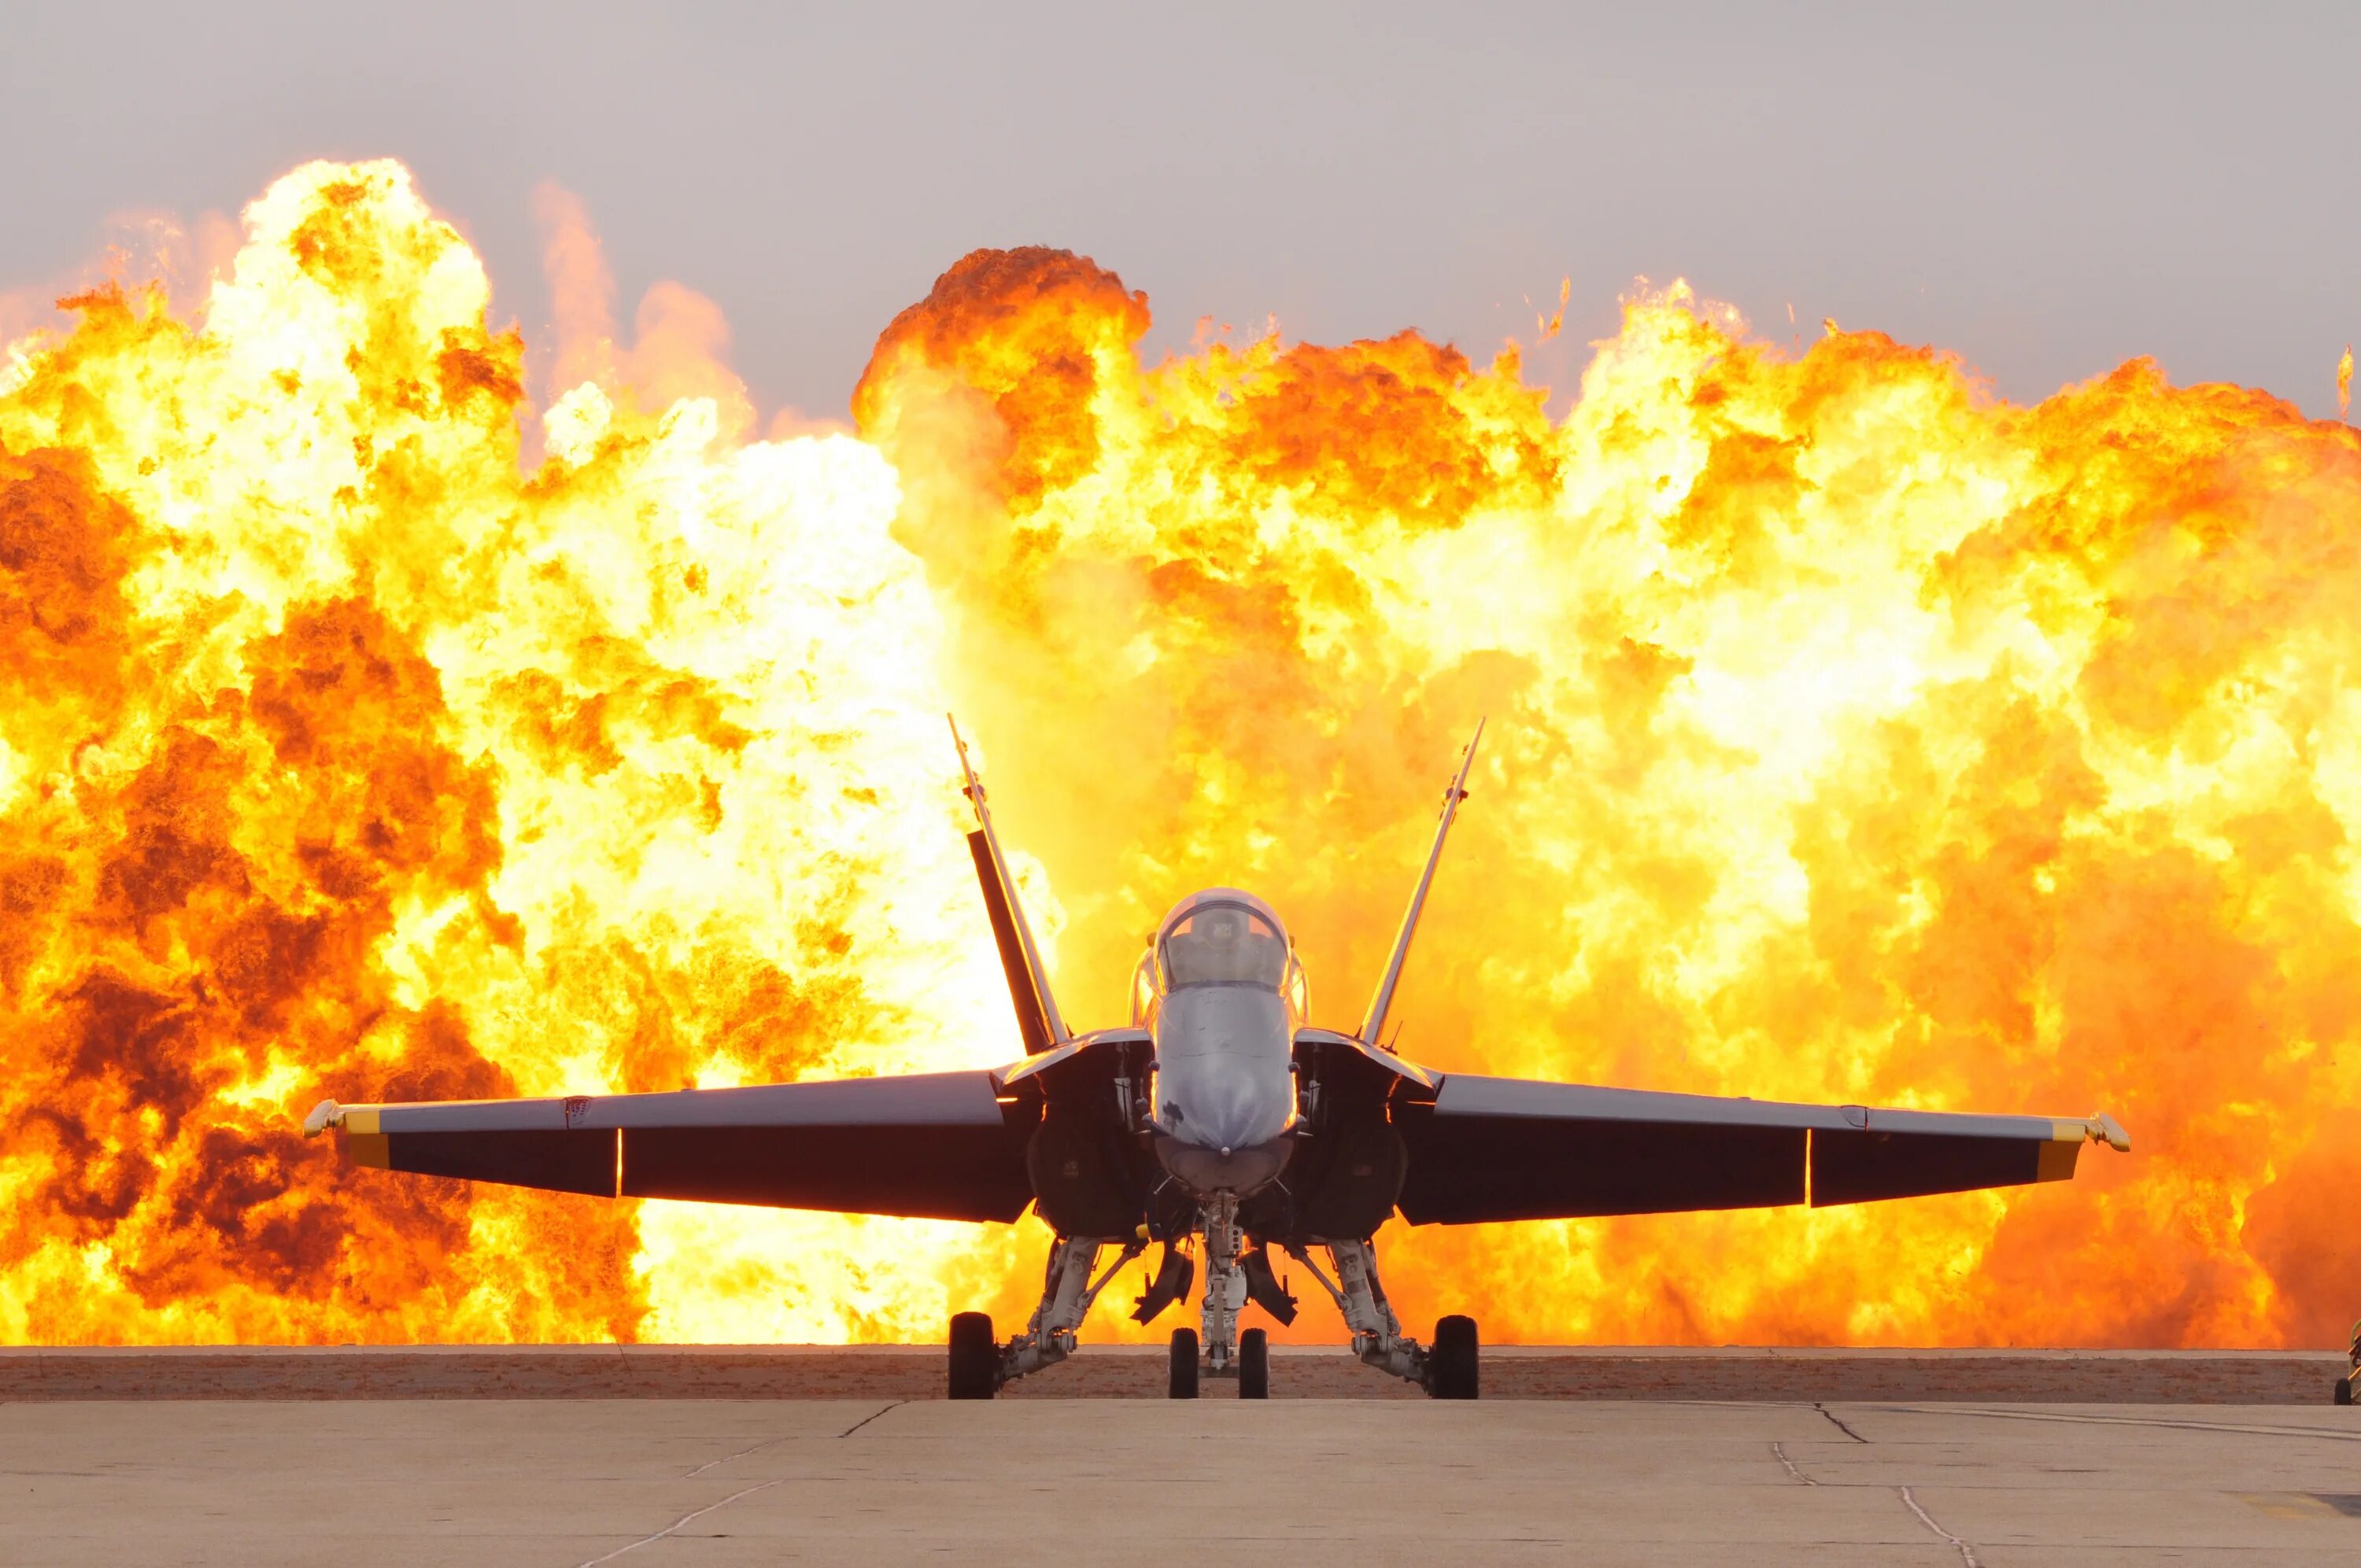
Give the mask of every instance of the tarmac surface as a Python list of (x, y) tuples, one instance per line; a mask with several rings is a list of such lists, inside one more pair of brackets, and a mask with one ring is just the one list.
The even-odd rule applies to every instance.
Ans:
[(1352, 1563), (1501, 1563), (2006, 1565), (2212, 1562), (2262, 1565), (2361, 1563), (2361, 1409), (2330, 1407), (1507, 1400), (1465, 1403), (1202, 1399), (898, 1400), (510, 1399), (49, 1400), (0, 1404), (0, 1559), (10, 1564), (514, 1564), (1001, 1562)]

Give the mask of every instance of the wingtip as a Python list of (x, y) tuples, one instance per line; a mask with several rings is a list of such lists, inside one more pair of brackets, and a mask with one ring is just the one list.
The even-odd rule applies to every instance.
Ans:
[(2091, 1141), (2103, 1142), (2117, 1152), (2130, 1152), (2132, 1146), (2130, 1136), (2125, 1128), (2109, 1114), (2101, 1113), (2092, 1114), (2089, 1122), (2089, 1134)]
[(308, 1138), (319, 1135), (334, 1126), (340, 1125), (343, 1118), (342, 1109), (335, 1099), (329, 1098), (319, 1102), (305, 1118), (302, 1124), (302, 1135)]

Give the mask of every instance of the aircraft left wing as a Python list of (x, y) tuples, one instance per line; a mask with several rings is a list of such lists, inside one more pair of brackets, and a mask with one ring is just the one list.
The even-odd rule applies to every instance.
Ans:
[(349, 1158), (375, 1168), (609, 1197), (667, 1198), (875, 1214), (982, 1221), (1015, 1221), (1033, 1197), (1024, 1157), (1033, 1113), (1003, 1094), (994, 1072), (968, 1071), (624, 1095), (346, 1106), (325, 1101), (305, 1120), (307, 1136), (341, 1127)]
[(1809, 1204), (1816, 1207), (2070, 1179), (2081, 1146), (2094, 1140), (2127, 1151), (2129, 1138), (2111, 1117), (2067, 1118), (1938, 1113), (1728, 1099), (1453, 1073), (1444, 1075), (1430, 1103), (1396, 1102), (1394, 1118), (1410, 1157), (1398, 1206), (1411, 1223), (1451, 1223)]

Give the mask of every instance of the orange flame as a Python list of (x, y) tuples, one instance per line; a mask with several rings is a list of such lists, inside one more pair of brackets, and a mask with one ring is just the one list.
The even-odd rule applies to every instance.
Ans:
[(2349, 415), (2354, 363), (2352, 346), (2348, 344), (2345, 348), (2339, 361), (2336, 379), (2339, 420), (2346, 420)]
[[(569, 389), (532, 415), (520, 339), (486, 331), (483, 269), (395, 164), (316, 165), (283, 178), (250, 208), (235, 269), (185, 323), (156, 294), (89, 293), (71, 333), (16, 343), (0, 372), (0, 1339), (47, 1341), (593, 1338), (931, 1339), (956, 1307), (1021, 1318), (1040, 1263), (1038, 1226), (991, 1229), (528, 1195), (344, 1168), (292, 1121), (313, 1100), (637, 1090), (996, 1062), (1018, 1048), (963, 850), (939, 711), (972, 718), (1071, 1013), (1112, 1021), (1142, 931), (1173, 896), (1213, 882), (1256, 887), (1298, 928), (1322, 1015), (1356, 1013), (1422, 851), (1442, 773), (1479, 711), (1496, 725), (1404, 988), (1405, 1049), (1438, 1066), (1723, 1093), (2124, 1116), (2142, 1147), (2064, 1186), (1869, 1207), (1385, 1234), (1389, 1287), (1410, 1321), (1470, 1306), (1496, 1340), (2329, 1344), (2361, 1301), (2344, 1201), (2359, 1178), (2361, 700), (2351, 694), (2361, 438), (2256, 391), (2172, 385), (2145, 361), (2026, 409), (1992, 401), (1956, 360), (1855, 330), (1790, 356), (1679, 287), (1633, 299), (1558, 422), (1508, 352), (1488, 368), (1412, 334), (1333, 348), (1264, 338), (1143, 367), (1147, 298), (1063, 251), (976, 252), (888, 327), (852, 400), (860, 433), (755, 441), (718, 313), (681, 290), (644, 306), (628, 351), (578, 203), (544, 195)], [(1132, 1335), (1113, 1288), (1091, 1334)], [(521, 415), (547, 455), (521, 467)]]

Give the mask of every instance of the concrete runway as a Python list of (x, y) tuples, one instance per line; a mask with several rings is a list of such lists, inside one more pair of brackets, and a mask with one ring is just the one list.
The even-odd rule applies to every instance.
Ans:
[(2260, 1564), (2361, 1563), (2361, 1409), (2312, 1407), (1609, 1402), (1104, 1400), (130, 1400), (0, 1404), (0, 1560), (11, 1564), (508, 1564), (1005, 1562), (1351, 1563), (1501, 1563), (2006, 1565), (2211, 1562)]

